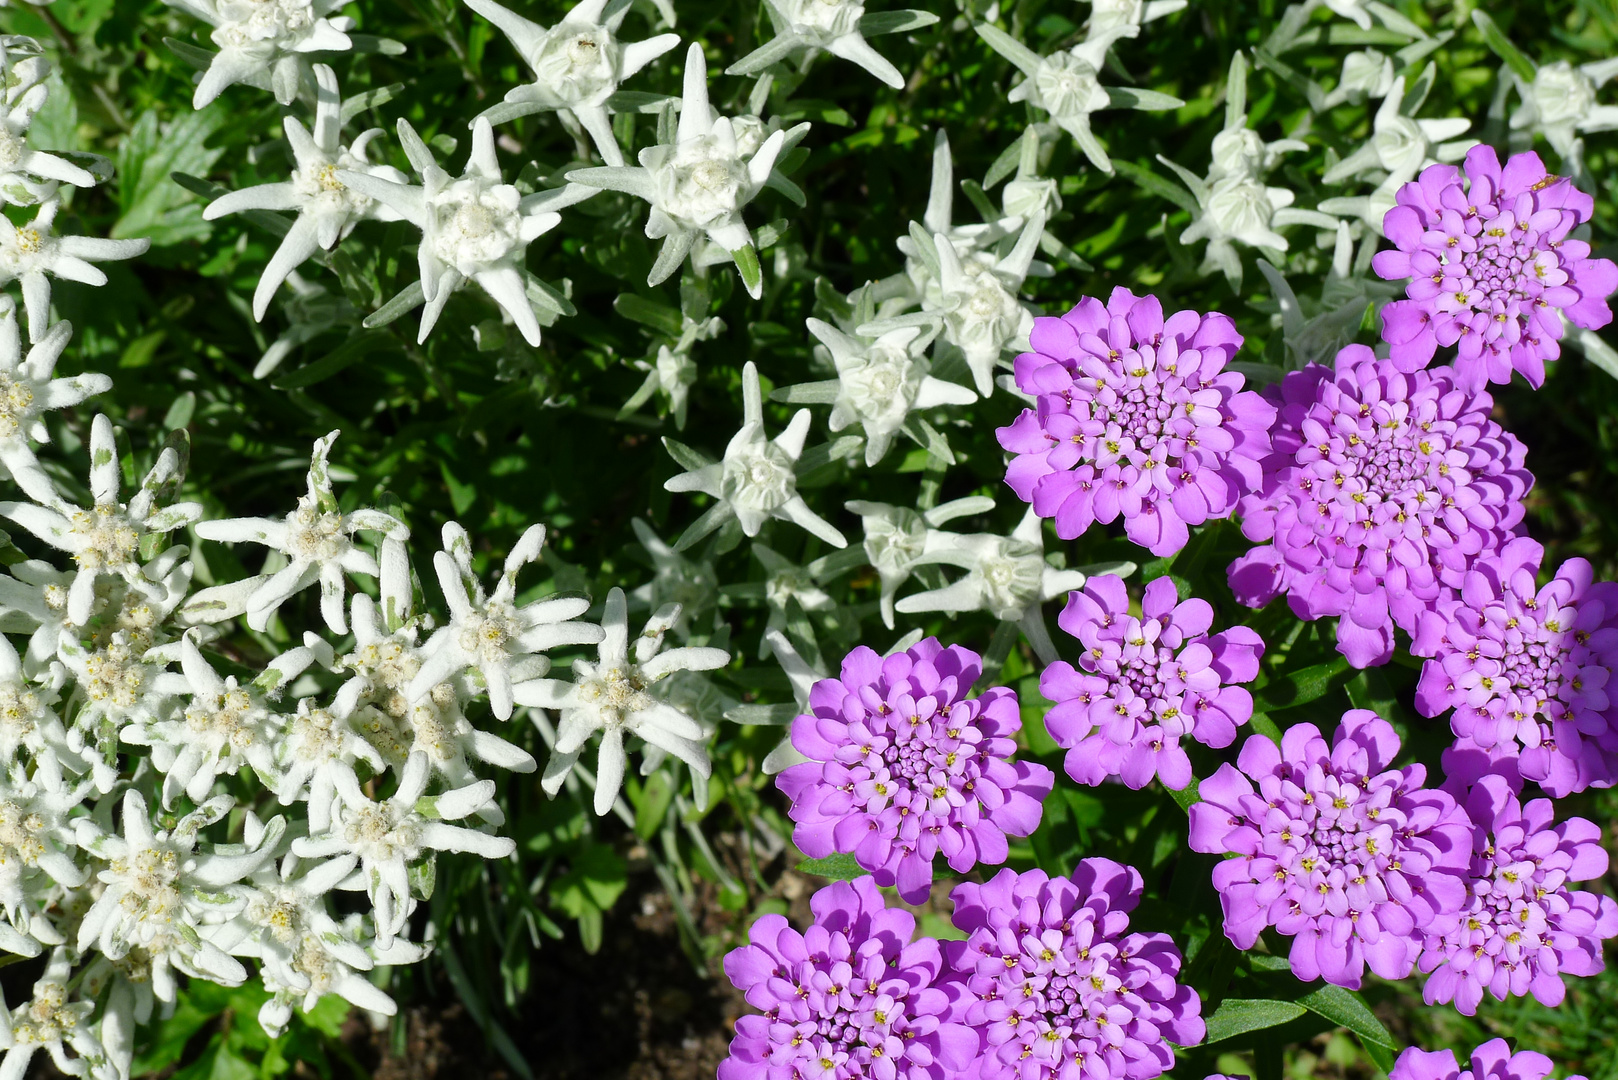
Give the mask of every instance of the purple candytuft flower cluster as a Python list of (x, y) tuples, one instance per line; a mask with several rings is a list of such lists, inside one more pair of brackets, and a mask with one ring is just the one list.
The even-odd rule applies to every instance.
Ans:
[(958, 1076), (973, 1060), (978, 1040), (970, 1028), (949, 1020), (955, 1006), (941, 984), (944, 964), (938, 941), (929, 937), (912, 941), (916, 919), (905, 910), (888, 910), (871, 877), (850, 882), (836, 882), (811, 897), (812, 925), (801, 935), (781, 915), (765, 914), (749, 928), (750, 943), (727, 954), (723, 966), (730, 980), (762, 1014), (738, 1018), (729, 1056), (718, 1068), (718, 1080), (866, 1080), (943, 1080)]
[(1033, 350), (1016, 358), (1017, 385), (1038, 403), (997, 433), (1002, 447), (1016, 455), (1005, 481), (1042, 517), (1054, 518), (1058, 536), (1076, 538), (1096, 520), (1107, 524), (1122, 516), (1129, 539), (1161, 557), (1179, 552), (1188, 540), (1188, 526), (1230, 515), (1241, 495), (1257, 487), (1274, 411), (1257, 393), (1243, 390), (1244, 376), (1225, 369), (1243, 342), (1229, 316), (1180, 310), (1165, 321), (1159, 299), (1116, 288), (1106, 305), (1088, 296), (1064, 316), (1037, 318), (1029, 339)]
[(1474, 1014), (1486, 991), (1497, 999), (1530, 994), (1547, 1007), (1560, 1004), (1566, 994), (1563, 976), (1591, 976), (1604, 969), (1601, 941), (1618, 935), (1618, 906), (1611, 898), (1569, 888), (1570, 883), (1601, 878), (1610, 861), (1601, 843), (1601, 828), (1587, 820), (1575, 817), (1555, 825), (1551, 800), (1519, 801), (1520, 781), (1510, 759), (1491, 768), (1480, 750), (1458, 749), (1445, 752), (1444, 768), (1453, 789), (1484, 767), (1491, 770), (1476, 778), (1463, 805), (1475, 827), (1468, 904), (1444, 932), (1429, 934), (1418, 967), (1430, 974), (1423, 993), (1428, 1003), (1452, 1002), (1461, 1013)]
[[(1412, 1047), (1401, 1053), (1389, 1075), (1390, 1080), (1546, 1080), (1554, 1066), (1546, 1055), (1528, 1051), (1513, 1052), (1505, 1039), (1496, 1038), (1479, 1046), (1470, 1056), (1470, 1069), (1462, 1070), (1457, 1064), (1453, 1050), (1425, 1051)], [(1581, 1075), (1566, 1080), (1586, 1080)]]
[(1402, 373), (1392, 361), (1376, 360), (1365, 346), (1350, 345), (1339, 354), (1336, 374), (1314, 364), (1268, 389), (1279, 408), (1272, 455), (1264, 461), (1264, 487), (1241, 501), (1242, 531), (1252, 541), (1273, 541), (1233, 561), (1228, 578), (1239, 600), (1259, 608), (1283, 591), (1299, 618), (1339, 616), (1338, 649), (1358, 668), (1383, 663), (1392, 655), (1394, 625), (1414, 634), (1419, 617), (1460, 585), (1468, 564), (1509, 540), (1524, 517), (1523, 497), (1532, 485), (1523, 445), (1488, 417), (1493, 404), (1488, 394), (1460, 392), (1448, 367)]
[(797, 716), (791, 728), (792, 746), (811, 760), (782, 771), (776, 782), (791, 801), (795, 844), (813, 858), (847, 851), (884, 886), (896, 884), (906, 902), (922, 902), (931, 888), (934, 856), (941, 851), (957, 873), (980, 863), (1004, 863), (1008, 851), (1006, 836), (1027, 836), (1037, 828), (1054, 775), (1041, 764), (1010, 761), (1021, 721), (1016, 693), (997, 687), (972, 700), (964, 697), (983, 670), (979, 655), (929, 638), (903, 652), (885, 658), (863, 645), (846, 655), (839, 679), (823, 679), (810, 689), (810, 714)]
[(1411, 651), (1430, 658), (1424, 665), (1415, 700), (1423, 715), (1436, 716), (1453, 707), (1451, 725), (1461, 747), (1476, 746), (1496, 757), (1516, 756), (1521, 773), (1557, 797), (1592, 786), (1609, 787), (1618, 779), (1618, 703), (1612, 700), (1608, 683), (1618, 660), (1618, 583), (1594, 583), (1591, 565), (1581, 557), (1567, 560), (1543, 588), (1536, 582), (1544, 554), (1542, 546), (1527, 537), (1506, 543), (1497, 554), (1478, 559), (1464, 575), (1459, 595), (1444, 600), (1422, 618)]
[(1129, 914), (1141, 898), (1142, 880), (1137, 870), (1103, 858), (1082, 860), (1071, 878), (1050, 879), (1043, 871), (1002, 871), (986, 884), (963, 883), (954, 890), (954, 922), (969, 938), (945, 943), (946, 957), (967, 991), (959, 1016), (980, 1034), (981, 1047), (975, 1075), (983, 1080), (1152, 1080), (1174, 1065), (1173, 1043), (1192, 1046), (1206, 1034), (1197, 992), (1175, 981), (1183, 958), (1166, 934), (1128, 933)]
[(1466, 186), (1454, 165), (1434, 164), (1396, 193), (1397, 204), (1384, 217), (1384, 233), (1397, 249), (1377, 252), (1372, 266), (1383, 279), (1411, 278), (1406, 298), (1383, 308), (1383, 338), (1391, 345), (1391, 357), (1402, 371), (1425, 367), (1439, 346), (1456, 346), (1456, 383), (1469, 392), (1491, 383), (1509, 383), (1514, 369), (1537, 388), (1544, 382), (1545, 361), (1558, 358), (1563, 314), (1573, 325), (1594, 330), (1612, 319), (1606, 299), (1618, 286), (1618, 268), (1611, 260), (1590, 258), (1590, 244), (1568, 236), (1572, 228), (1590, 219), (1594, 201), (1566, 179), (1549, 175), (1536, 153), (1517, 153), (1502, 168), (1493, 147), (1479, 143), (1465, 157)]
[(1295, 976), (1358, 989), (1367, 964), (1379, 977), (1407, 978), (1418, 959), (1424, 935), (1451, 924), (1467, 900), (1465, 875), (1472, 847), (1471, 824), (1450, 793), (1423, 788), (1425, 767), (1389, 768), (1401, 745), (1391, 725), (1365, 709), (1346, 712), (1330, 747), (1313, 724), (1298, 724), (1286, 730), (1280, 746), (1261, 734), (1249, 737), (1239, 754), (1239, 768), (1226, 763), (1199, 787), (1202, 800), (1190, 807), (1190, 847), (1201, 852), (1239, 855), (1216, 866), (1213, 881), (1221, 897), (1226, 935), (1241, 949), (1250, 949), (1266, 926), (1293, 937), (1290, 960)]
[(1045, 719), (1052, 738), (1068, 751), (1064, 768), (1076, 782), (1094, 785), (1116, 774), (1131, 788), (1142, 788), (1157, 776), (1171, 789), (1184, 789), (1192, 779), (1191, 762), (1179, 740), (1187, 736), (1214, 748), (1229, 746), (1254, 709), (1250, 692), (1234, 684), (1254, 680), (1265, 645), (1253, 630), (1239, 626), (1209, 636), (1214, 611), (1206, 601), (1193, 598), (1180, 603), (1173, 580), (1161, 576), (1146, 585), (1140, 619), (1129, 614), (1129, 596), (1121, 577), (1107, 575), (1088, 578), (1082, 592), (1073, 592), (1059, 619), (1060, 626), (1085, 647), (1076, 667), (1062, 660), (1048, 666), (1041, 675), (1041, 694), (1056, 703)]

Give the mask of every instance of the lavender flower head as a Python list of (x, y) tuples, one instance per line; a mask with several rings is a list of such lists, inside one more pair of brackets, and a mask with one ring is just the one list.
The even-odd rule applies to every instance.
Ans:
[(795, 844), (811, 858), (847, 852), (883, 886), (895, 885), (906, 902), (921, 903), (930, 891), (935, 855), (942, 852), (952, 869), (962, 874), (978, 863), (998, 864), (1007, 858), (1006, 835), (1027, 836), (1036, 829), (1054, 778), (1050, 770), (1036, 763), (1010, 761), (1021, 719), (1015, 691), (993, 687), (976, 699), (964, 697), (982, 671), (981, 658), (974, 652), (929, 638), (885, 658), (863, 645), (844, 657), (840, 678), (820, 680), (810, 689), (809, 714), (796, 717), (791, 728), (792, 746), (811, 760), (780, 772), (776, 784), (791, 799)]
[(1338, 648), (1356, 668), (1385, 663), (1392, 654), (1394, 625), (1414, 634), (1419, 617), (1460, 586), (1469, 563), (1509, 541), (1524, 517), (1523, 498), (1534, 481), (1524, 466), (1526, 447), (1488, 417), (1493, 404), (1488, 394), (1459, 392), (1450, 368), (1401, 372), (1393, 361), (1377, 360), (1365, 345), (1349, 345), (1338, 354), (1336, 373), (1314, 364), (1268, 388), (1280, 410), (1261, 490), (1241, 501), (1242, 529), (1249, 540), (1273, 542), (1235, 560), (1228, 571), (1231, 587), (1241, 602), (1261, 608), (1282, 591), (1300, 619), (1339, 616)]
[(1064, 769), (1077, 782), (1095, 785), (1116, 774), (1131, 788), (1140, 789), (1156, 777), (1173, 790), (1185, 789), (1193, 777), (1190, 760), (1179, 740), (1187, 736), (1214, 748), (1228, 747), (1254, 710), (1251, 693), (1236, 684), (1254, 680), (1265, 645), (1253, 630), (1240, 626), (1209, 636), (1214, 611), (1206, 601), (1195, 598), (1180, 602), (1172, 579), (1161, 576), (1146, 585), (1140, 619), (1129, 614), (1129, 599), (1123, 580), (1113, 574), (1088, 578), (1082, 592), (1072, 592), (1058, 624), (1086, 648), (1076, 666), (1061, 660), (1049, 665), (1041, 675), (1041, 694), (1056, 703), (1046, 716), (1046, 726), (1057, 744), (1068, 749)]
[(1002, 871), (986, 884), (962, 883), (953, 892), (954, 922), (969, 938), (944, 943), (945, 957), (967, 992), (959, 1016), (979, 1033), (982, 1044), (975, 1074), (983, 1080), (1152, 1080), (1174, 1065), (1173, 1045), (1194, 1046), (1206, 1035), (1199, 996), (1190, 986), (1176, 983), (1183, 958), (1167, 934), (1128, 933), (1130, 914), (1142, 895), (1142, 876), (1133, 868), (1102, 858), (1081, 860), (1071, 879), (1049, 877), (1042, 871)]
[(1502, 168), (1493, 147), (1479, 143), (1465, 157), (1466, 186), (1454, 165), (1432, 165), (1398, 191), (1395, 205), (1384, 217), (1384, 233), (1397, 248), (1376, 253), (1372, 266), (1383, 279), (1411, 278), (1406, 298), (1383, 307), (1383, 336), (1400, 371), (1424, 368), (1439, 346), (1456, 346), (1455, 381), (1463, 390), (1478, 390), (1490, 383), (1509, 383), (1514, 369), (1537, 388), (1544, 382), (1545, 361), (1558, 358), (1563, 316), (1581, 328), (1597, 329), (1613, 318), (1606, 299), (1618, 286), (1618, 266), (1608, 259), (1591, 259), (1589, 242), (1568, 237), (1571, 230), (1590, 219), (1594, 201), (1566, 179), (1549, 175), (1535, 152), (1517, 153)]
[(1298, 724), (1285, 731), (1280, 747), (1262, 734), (1247, 738), (1235, 767), (1227, 763), (1199, 786), (1202, 800), (1190, 808), (1190, 847), (1197, 851), (1241, 856), (1218, 864), (1212, 877), (1223, 907), (1225, 933), (1241, 950), (1251, 948), (1264, 928), (1272, 926), (1293, 939), (1289, 960), (1296, 977), (1358, 989), (1366, 966), (1382, 978), (1402, 979), (1412, 972), (1426, 934), (1452, 924), (1466, 901), (1466, 872), (1472, 845), (1471, 823), (1448, 792), (1424, 789), (1425, 767), (1389, 768), (1401, 744), (1391, 725), (1366, 709), (1347, 711), (1330, 747), (1313, 724)]
[(951, 1021), (952, 999), (939, 985), (943, 964), (938, 940), (926, 937), (912, 942), (916, 919), (904, 910), (888, 910), (871, 877), (850, 882), (835, 882), (810, 898), (813, 922), (801, 935), (781, 915), (767, 914), (751, 924), (750, 943), (727, 954), (723, 966), (730, 980), (762, 1014), (738, 1018), (729, 1056), (719, 1065), (718, 1080), (897, 1080), (945, 1080), (970, 1067), (978, 1041), (969, 1027)]
[[(1389, 1080), (1546, 1080), (1554, 1066), (1546, 1055), (1528, 1051), (1513, 1052), (1505, 1039), (1496, 1038), (1482, 1044), (1470, 1056), (1471, 1069), (1461, 1070), (1457, 1065), (1453, 1050), (1425, 1051), (1412, 1047), (1401, 1053), (1389, 1075)], [(1586, 1080), (1581, 1076), (1571, 1076), (1566, 1080)]]
[(1427, 657), (1414, 700), (1423, 715), (1436, 716), (1453, 707), (1451, 725), (1461, 747), (1477, 747), (1496, 757), (1517, 757), (1520, 772), (1557, 798), (1590, 786), (1609, 787), (1618, 779), (1618, 703), (1611, 699), (1608, 683), (1618, 662), (1618, 583), (1594, 583), (1591, 565), (1581, 557), (1567, 560), (1543, 589), (1536, 584), (1544, 549), (1530, 538), (1515, 538), (1494, 555), (1478, 559), (1464, 576), (1459, 595), (1444, 601), (1422, 619), (1411, 650)]
[(1005, 480), (1041, 517), (1054, 518), (1059, 538), (1075, 539), (1094, 522), (1110, 523), (1122, 515), (1129, 539), (1160, 556), (1175, 554), (1187, 544), (1189, 526), (1230, 515), (1240, 496), (1260, 485), (1259, 461), (1268, 451), (1273, 409), (1254, 391), (1243, 391), (1244, 376), (1224, 369), (1243, 343), (1232, 321), (1224, 314), (1181, 311), (1164, 320), (1160, 300), (1118, 287), (1105, 305), (1088, 296), (1064, 316), (1037, 318), (1029, 339), (1033, 350), (1015, 361), (1016, 384), (1038, 404), (996, 434), (1003, 448), (1015, 455)]
[[(1461, 1013), (1474, 1015), (1485, 991), (1498, 1000), (1531, 993), (1543, 1005), (1558, 1006), (1565, 996), (1564, 975), (1591, 976), (1605, 969), (1601, 941), (1618, 935), (1618, 906), (1612, 898), (1570, 888), (1568, 883), (1602, 878), (1610, 864), (1599, 826), (1579, 817), (1556, 824), (1550, 799), (1535, 799), (1524, 806), (1518, 798), (1520, 782), (1509, 767), (1477, 777), (1464, 806), (1475, 827), (1468, 904), (1446, 932), (1429, 935), (1418, 967), (1429, 974), (1423, 993), (1428, 1004), (1452, 1002)], [(1481, 752), (1448, 750), (1443, 761), (1452, 785), (1465, 768), (1456, 768), (1459, 757), (1483, 758)]]

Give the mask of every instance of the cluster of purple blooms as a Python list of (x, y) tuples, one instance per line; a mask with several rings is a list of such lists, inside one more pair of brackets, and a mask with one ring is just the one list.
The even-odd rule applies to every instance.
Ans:
[[(1546, 1080), (1553, 1070), (1553, 1063), (1545, 1055), (1529, 1051), (1513, 1052), (1505, 1039), (1497, 1038), (1484, 1043), (1474, 1050), (1470, 1058), (1470, 1068), (1463, 1070), (1457, 1064), (1453, 1050), (1427, 1052), (1412, 1047), (1402, 1052), (1389, 1075), (1390, 1080)], [(1581, 1076), (1572, 1076), (1566, 1080), (1586, 1080)]]
[(1147, 584), (1138, 618), (1130, 614), (1129, 597), (1121, 577), (1108, 575), (1089, 578), (1082, 592), (1072, 592), (1058, 624), (1085, 648), (1076, 665), (1058, 660), (1041, 673), (1041, 694), (1055, 703), (1045, 721), (1055, 743), (1067, 749), (1065, 771), (1077, 782), (1096, 786), (1112, 775), (1138, 790), (1156, 777), (1175, 791), (1186, 788), (1193, 778), (1191, 762), (1180, 740), (1186, 736), (1213, 748), (1228, 747), (1254, 710), (1250, 692), (1238, 685), (1255, 679), (1264, 646), (1256, 632), (1240, 625), (1210, 636), (1214, 610), (1207, 601), (1193, 598), (1181, 602), (1172, 579), (1162, 576)]

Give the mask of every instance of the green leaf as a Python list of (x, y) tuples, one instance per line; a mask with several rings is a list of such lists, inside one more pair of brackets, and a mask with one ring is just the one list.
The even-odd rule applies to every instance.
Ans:
[(172, 173), (206, 175), (222, 154), (222, 148), (208, 148), (207, 141), (230, 120), (228, 111), (220, 102), (198, 111), (184, 111), (165, 125), (151, 108), (141, 114), (124, 140), (118, 158), (118, 202), (121, 213), (109, 232), (114, 239), (146, 237), (157, 247), (206, 238), (210, 230), (192, 193), (173, 181)]
[(599, 912), (611, 907), (627, 885), (627, 862), (608, 845), (592, 842), (572, 860), (572, 868), (551, 886), (551, 897), (563, 911), (576, 918), (593, 908)]
[(930, 12), (918, 10), (900, 10), (866, 13), (860, 18), (858, 26), (861, 35), (868, 38), (874, 36), (923, 28), (935, 24), (939, 21), (939, 16)]
[(619, 293), (613, 303), (614, 311), (621, 316), (651, 328), (671, 337), (678, 337), (683, 327), (683, 318), (678, 310), (629, 292)]
[(1139, 110), (1160, 111), (1180, 108), (1186, 103), (1178, 98), (1155, 91), (1126, 87), (1106, 87), (1109, 103), (1113, 108), (1131, 108)]
[(1472, 20), (1489, 48), (1523, 81), (1531, 84), (1537, 76), (1536, 64), (1516, 47), (1487, 13), (1482, 10), (1473, 10)]
[(1282, 1025), (1304, 1015), (1306, 1008), (1295, 1002), (1271, 1000), (1226, 999), (1206, 1022), (1207, 1028), (1206, 1043), (1215, 1043), (1241, 1035)]
[(808, 859), (798, 863), (797, 872), (835, 880), (853, 880), (866, 875), (868, 871), (860, 867), (851, 854), (835, 853), (833, 855), (820, 859)]
[(394, 335), (384, 330), (360, 330), (322, 358), (298, 369), (275, 381), (272, 385), (279, 390), (303, 389), (332, 377), (369, 354), (394, 343)]
[(1112, 163), (1118, 174), (1128, 179), (1149, 193), (1169, 201), (1189, 212), (1196, 213), (1198, 208), (1195, 198), (1188, 192), (1150, 170), (1128, 161), (1114, 159)]
[(672, 782), (665, 770), (659, 769), (645, 783), (636, 811), (635, 832), (643, 840), (650, 840), (660, 827), (675, 794)]
[(1330, 661), (1304, 668), (1275, 678), (1254, 694), (1265, 712), (1302, 705), (1323, 697), (1343, 681), (1350, 668), (1346, 658), (1336, 657)]
[(1385, 1028), (1358, 994), (1338, 986), (1327, 985), (1297, 999), (1297, 1004), (1354, 1033), (1369, 1049), (1372, 1044), (1394, 1051), (1401, 1049), (1399, 1043)]

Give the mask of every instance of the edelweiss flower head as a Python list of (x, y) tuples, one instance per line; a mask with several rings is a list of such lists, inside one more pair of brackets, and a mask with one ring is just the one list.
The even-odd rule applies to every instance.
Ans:
[(1190, 848), (1200, 852), (1238, 855), (1215, 866), (1213, 881), (1221, 896), (1225, 932), (1240, 949), (1251, 948), (1264, 928), (1272, 926), (1293, 939), (1289, 962), (1296, 977), (1358, 989), (1366, 966), (1384, 979), (1403, 979), (1411, 974), (1427, 934), (1441, 933), (1454, 924), (1467, 899), (1466, 873), (1472, 848), (1471, 821), (1446, 791), (1424, 789), (1424, 766), (1390, 767), (1401, 746), (1391, 725), (1368, 710), (1350, 710), (1329, 745), (1312, 723), (1288, 727), (1279, 746), (1266, 735), (1250, 735), (1235, 766), (1227, 763), (1198, 787), (1201, 800), (1190, 807)]
[(1397, 192), (1398, 204), (1387, 213), (1383, 230), (1398, 249), (1377, 252), (1372, 266), (1384, 279), (1410, 278), (1407, 297), (1383, 307), (1383, 337), (1401, 371), (1426, 366), (1440, 345), (1457, 347), (1454, 365), (1458, 387), (1471, 392), (1491, 383), (1507, 383), (1517, 370), (1536, 388), (1544, 382), (1544, 361), (1558, 358), (1564, 319), (1579, 327), (1598, 330), (1613, 319), (1607, 299), (1618, 287), (1618, 266), (1611, 260), (1590, 258), (1590, 243), (1568, 236), (1593, 213), (1593, 200), (1565, 178), (1548, 175), (1536, 153), (1515, 154), (1502, 170), (1493, 147), (1479, 144), (1466, 155), (1466, 188), (1454, 166), (1432, 166)]
[(13, 763), (0, 778), (0, 908), (9, 922), (0, 922), (0, 949), (25, 956), (38, 955), (44, 942), (35, 939), (33, 900), (40, 877), (71, 889), (83, 885), (88, 874), (75, 860), (77, 845), (70, 817), (93, 787), (93, 782), (66, 780), (53, 752), (46, 750), (40, 754), (31, 778), (20, 763)]
[(844, 658), (840, 678), (818, 681), (810, 692), (810, 712), (792, 721), (792, 744), (808, 761), (780, 772), (775, 782), (791, 801), (795, 844), (812, 859), (847, 851), (884, 886), (897, 884), (902, 900), (923, 903), (932, 886), (934, 858), (941, 852), (956, 873), (1006, 861), (1006, 836), (1028, 836), (1038, 827), (1043, 799), (1051, 790), (1053, 775), (1043, 765), (1011, 760), (1021, 722), (1015, 691), (993, 687), (974, 699), (965, 697), (982, 672), (981, 656), (927, 637), (907, 650), (884, 657), (861, 645)]
[(957, 518), (986, 513), (994, 508), (993, 500), (983, 496), (970, 496), (940, 505), (924, 512), (887, 504), (857, 500), (847, 503), (845, 508), (861, 516), (864, 530), (863, 549), (870, 564), (877, 572), (881, 583), (880, 608), (885, 624), (890, 630), (894, 628), (895, 596), (929, 548), (929, 541), (936, 537), (942, 542), (955, 534), (936, 532), (941, 526)]
[(1238, 728), (1252, 717), (1252, 695), (1240, 685), (1256, 678), (1264, 644), (1254, 631), (1240, 625), (1210, 636), (1213, 607), (1197, 597), (1181, 602), (1170, 577), (1158, 577), (1146, 586), (1140, 619), (1131, 615), (1125, 582), (1113, 574), (1088, 578), (1082, 591), (1072, 592), (1058, 624), (1086, 648), (1076, 667), (1062, 660), (1047, 667), (1041, 675), (1041, 693), (1056, 704), (1046, 716), (1047, 727), (1057, 744), (1068, 749), (1064, 768), (1075, 781), (1096, 786), (1114, 774), (1136, 790), (1158, 777), (1168, 788), (1183, 790), (1192, 780), (1191, 763), (1179, 740), (1186, 735), (1216, 749), (1232, 744)]
[(1224, 369), (1243, 342), (1227, 315), (1180, 311), (1164, 320), (1159, 300), (1118, 287), (1105, 306), (1088, 296), (1062, 318), (1038, 318), (1031, 339), (1033, 350), (1016, 359), (1017, 385), (1038, 403), (997, 434), (1003, 448), (1015, 454), (1005, 481), (1041, 517), (1054, 518), (1059, 537), (1072, 540), (1096, 521), (1109, 523), (1122, 515), (1130, 539), (1161, 557), (1180, 551), (1189, 539), (1189, 526), (1230, 515), (1240, 498), (1258, 488), (1262, 477), (1259, 462), (1267, 454), (1274, 409), (1258, 393), (1243, 390), (1244, 376)]
[(1239, 601), (1260, 608), (1283, 592), (1300, 618), (1339, 616), (1337, 647), (1357, 668), (1384, 663), (1392, 653), (1394, 625), (1414, 634), (1420, 617), (1461, 584), (1468, 565), (1509, 541), (1524, 517), (1523, 499), (1533, 482), (1524, 465), (1526, 447), (1489, 418), (1492, 401), (1487, 393), (1460, 394), (1449, 367), (1401, 373), (1393, 361), (1375, 359), (1367, 347), (1351, 344), (1339, 354), (1336, 374), (1315, 364), (1266, 389), (1266, 397), (1280, 410), (1261, 488), (1243, 498), (1237, 510), (1247, 539), (1272, 542), (1233, 561), (1228, 578)]
[(151, 247), (148, 239), (114, 240), (80, 236), (56, 236), (51, 229), (61, 206), (60, 199), (53, 197), (41, 203), (33, 221), (19, 228), (0, 215), (0, 287), (20, 281), (28, 321), (30, 343), (39, 344), (50, 330), (51, 276), (95, 286), (105, 285), (108, 277), (93, 262), (130, 259), (145, 253)]
[(1618, 63), (1611, 59), (1574, 66), (1565, 59), (1539, 65), (1530, 84), (1517, 81), (1521, 104), (1511, 117), (1510, 128), (1542, 135), (1565, 160), (1573, 157), (1579, 134), (1612, 130), (1618, 126), (1618, 106), (1598, 104), (1597, 91), (1618, 72)]
[[(1471, 1053), (1469, 1069), (1460, 1069), (1457, 1065), (1454, 1051), (1449, 1049), (1431, 1052), (1409, 1047), (1401, 1053), (1389, 1075), (1391, 1080), (1547, 1080), (1555, 1066), (1546, 1055), (1528, 1051), (1513, 1052), (1506, 1039), (1497, 1038), (1484, 1043)], [(1572, 1076), (1567, 1080), (1586, 1080), (1581, 1076)]]
[(1544, 551), (1536, 541), (1520, 536), (1470, 562), (1458, 591), (1421, 616), (1412, 644), (1414, 654), (1427, 657), (1414, 700), (1420, 713), (1435, 717), (1452, 708), (1451, 725), (1460, 747), (1475, 747), (1496, 758), (1514, 758), (1521, 773), (1558, 798), (1591, 786), (1606, 787), (1618, 782), (1618, 709), (1609, 687), (1618, 664), (1618, 583), (1593, 582), (1593, 569), (1584, 558), (1568, 559), (1544, 587), (1537, 585)]
[(71, 951), (65, 947), (54, 950), (43, 976), (34, 983), (30, 999), (8, 1012), (0, 1002), (0, 1044), (6, 1051), (0, 1058), (0, 1074), (8, 1078), (25, 1076), (34, 1054), (43, 1049), (49, 1054), (53, 1064), (66, 1076), (103, 1075), (107, 1055), (90, 1018), (97, 1008), (94, 1000), (72, 996), (73, 966)]
[(1043, 870), (1002, 870), (985, 884), (963, 883), (952, 892), (954, 925), (968, 935), (965, 941), (944, 942), (946, 960), (967, 994), (959, 1015), (981, 1038), (977, 1072), (985, 1080), (1049, 1080), (1077, 1076), (1099, 1080), (1152, 1080), (1174, 1065), (1173, 1044), (1194, 1045), (1206, 1034), (1198, 993), (1177, 981), (1183, 958), (1167, 933), (1129, 933), (1129, 913), (1139, 904), (1144, 882), (1136, 869), (1102, 858), (1082, 859), (1071, 878), (1049, 878)]
[(48, 442), (49, 434), (42, 418), (46, 411), (70, 407), (112, 388), (112, 379), (101, 373), (88, 373), (66, 378), (53, 378), (57, 363), (72, 337), (72, 323), (59, 320), (24, 356), (15, 303), (9, 295), (0, 295), (0, 462), (14, 474), (37, 471), (38, 467), (28, 442)]
[(739, 1017), (727, 1058), (719, 1065), (718, 1080), (765, 1080), (778, 1074), (812, 1076), (822, 1080), (858, 1080), (878, 1076), (904, 1080), (939, 1080), (962, 1075), (972, 1065), (978, 1047), (975, 1032), (954, 1020), (950, 997), (940, 988), (946, 979), (939, 941), (929, 938), (914, 939), (915, 917), (905, 910), (888, 910), (873, 879), (866, 877), (821, 888), (809, 901), (814, 921), (800, 934), (781, 915), (766, 914), (751, 924), (748, 944), (730, 952), (723, 963), (727, 977), (762, 1014)]
[(863, 0), (764, 0), (777, 36), (727, 69), (726, 75), (751, 75), (801, 52), (806, 52), (805, 65), (821, 49), (855, 63), (893, 89), (902, 89), (906, 83), (902, 73), (867, 42), (865, 36), (918, 29), (938, 23), (938, 16), (924, 11), (885, 11), (873, 20), (866, 17)]
[(4, 74), (4, 88), (0, 95), (0, 200), (15, 205), (32, 205), (50, 198), (61, 183), (83, 188), (93, 186), (97, 179), (92, 173), (60, 156), (31, 148), (28, 144), (27, 134), (36, 114), (45, 105), (50, 92), (46, 81), (53, 68), (44, 56), (29, 56), (13, 63), (8, 46), (0, 50), (0, 73)]
[(163, 0), (167, 5), (184, 10), (214, 27), (209, 37), (219, 49), (199, 81), (193, 99), (193, 108), (200, 109), (214, 101), (225, 88), (240, 83), (271, 91), (281, 105), (290, 105), (308, 76), (309, 53), (349, 51), (354, 45), (347, 32), (354, 27), (353, 19), (331, 16), (344, 6), (344, 0)]

